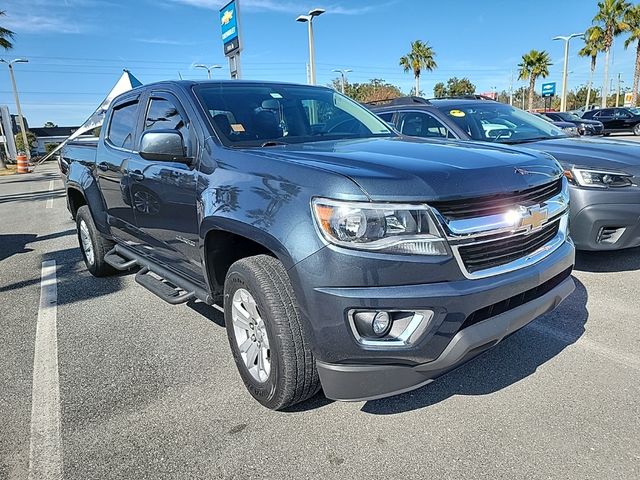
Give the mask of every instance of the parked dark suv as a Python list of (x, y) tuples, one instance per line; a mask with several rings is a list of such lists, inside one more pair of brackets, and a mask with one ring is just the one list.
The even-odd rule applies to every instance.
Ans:
[(631, 132), (635, 135), (640, 135), (640, 115), (636, 115), (629, 108), (608, 108), (604, 109), (597, 109), (588, 111), (583, 114), (582, 118), (600, 121), (604, 126), (604, 134), (624, 132)]
[(139, 267), (135, 281), (172, 304), (198, 300), (223, 309), (229, 342), (238, 370), (250, 393), (265, 406), (279, 410), (310, 397), (322, 387), (329, 398), (344, 400), (374, 399), (418, 388), (494, 345), (535, 318), (555, 308), (573, 289), (574, 246), (568, 238), (568, 186), (559, 163), (546, 153), (518, 151), (500, 146), (436, 143), (399, 136), (367, 109), (329, 88), (240, 81), (166, 82), (139, 87), (116, 98), (109, 108), (97, 145), (71, 144), (64, 149), (68, 206), (77, 223), (79, 242), (86, 266), (96, 277)]
[(571, 234), (578, 250), (607, 250), (627, 248), (640, 245), (640, 150), (640, 144), (636, 142), (590, 137), (571, 137), (547, 121), (514, 107), (480, 97), (474, 98), (425, 99), (414, 97), (403, 98), (377, 103), (368, 107), (386, 121), (392, 123), (402, 134), (435, 139), (460, 139), (523, 147), (549, 153), (560, 162), (570, 183), (571, 201)]
[(591, 120), (586, 118), (582, 118), (572, 113), (566, 112), (544, 112), (543, 115), (551, 120), (555, 122), (567, 122), (576, 126), (579, 134), (582, 135), (602, 135), (604, 132), (604, 127), (601, 121)]

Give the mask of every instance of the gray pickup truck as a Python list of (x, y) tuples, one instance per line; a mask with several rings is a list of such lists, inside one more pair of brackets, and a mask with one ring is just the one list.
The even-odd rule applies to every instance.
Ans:
[(72, 143), (63, 150), (60, 165), (66, 179), (68, 207), (76, 221), (79, 241), (86, 266), (96, 277), (136, 268), (135, 281), (171, 304), (193, 301), (222, 306), (231, 349), (242, 379), (250, 392), (262, 405), (279, 410), (311, 397), (322, 387), (327, 398), (343, 400), (369, 400), (404, 392), (426, 384), (492, 346), (542, 314), (552, 310), (573, 291), (574, 246), (567, 235), (569, 186), (561, 168), (551, 155), (469, 142), (431, 141), (400, 136), (369, 111), (329, 88), (241, 81), (179, 82), (150, 84), (120, 95), (110, 106), (97, 143)]

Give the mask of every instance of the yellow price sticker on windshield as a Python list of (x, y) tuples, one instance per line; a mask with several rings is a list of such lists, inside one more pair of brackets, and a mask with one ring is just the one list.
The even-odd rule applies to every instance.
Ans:
[(465, 113), (463, 111), (459, 110), (452, 110), (448, 113), (452, 116), (457, 117), (464, 117), (465, 115)]

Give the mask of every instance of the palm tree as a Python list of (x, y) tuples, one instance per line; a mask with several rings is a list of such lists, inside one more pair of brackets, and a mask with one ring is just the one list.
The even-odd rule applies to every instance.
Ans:
[[(9, 39), (13, 38), (14, 32), (0, 26), (0, 46), (6, 50), (13, 48), (13, 43)], [(6, 15), (5, 11), (0, 11), (0, 17), (4, 16)]]
[(608, 93), (609, 57), (610, 51), (615, 37), (619, 35), (623, 30), (624, 24), (623, 19), (625, 12), (629, 9), (630, 4), (624, 0), (602, 0), (598, 2), (598, 12), (593, 19), (594, 24), (600, 24), (604, 33), (603, 43), (605, 54), (604, 76), (602, 92), (602, 108), (606, 107)]
[(634, 75), (632, 93), (632, 105), (637, 106), (638, 86), (640, 78), (640, 5), (636, 4), (628, 8), (624, 15), (623, 22), (624, 23), (623, 28), (629, 35), (624, 44), (625, 49), (635, 42), (636, 44), (636, 54)]
[(413, 71), (415, 79), (415, 95), (420, 96), (420, 85), (419, 81), (421, 72), (422, 70), (433, 71), (437, 66), (435, 59), (436, 54), (427, 42), (422, 42), (421, 40), (417, 40), (411, 43), (411, 50), (408, 54), (401, 57), (399, 63), (401, 67), (403, 67), (405, 72)]
[(593, 82), (593, 77), (595, 72), (597, 59), (598, 54), (604, 50), (603, 40), (604, 34), (603, 30), (598, 26), (591, 26), (585, 33), (584, 37), (585, 41), (585, 46), (577, 53), (581, 56), (586, 57), (590, 57), (591, 62), (590, 77), (588, 85), (585, 107), (585, 111), (587, 110), (590, 103), (590, 98)]
[(529, 92), (528, 109), (532, 111), (535, 89), (535, 84), (538, 77), (546, 78), (549, 74), (549, 68), (552, 64), (548, 53), (544, 51), (532, 50), (522, 56), (522, 62), (517, 66), (520, 67), (519, 76), (520, 81), (529, 79)]

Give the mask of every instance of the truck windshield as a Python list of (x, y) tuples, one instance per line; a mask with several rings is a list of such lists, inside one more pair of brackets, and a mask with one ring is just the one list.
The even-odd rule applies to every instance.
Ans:
[(475, 103), (468, 105), (457, 105), (453, 107), (449, 104), (445, 106), (435, 105), (447, 115), (449, 119), (465, 131), (474, 140), (511, 144), (524, 143), (529, 141), (556, 138), (563, 138), (567, 136), (563, 131), (546, 120), (516, 108), (501, 103), (489, 101), (481, 104)]
[(328, 140), (396, 136), (385, 123), (366, 109), (348, 98), (328, 88), (290, 85), (256, 85), (224, 83), (214, 85), (203, 85), (195, 88), (196, 94), (206, 109), (214, 129), (225, 144), (233, 146), (255, 147)]

